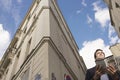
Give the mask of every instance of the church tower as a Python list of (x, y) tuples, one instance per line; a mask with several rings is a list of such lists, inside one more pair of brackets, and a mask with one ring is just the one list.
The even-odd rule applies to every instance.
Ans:
[(34, 0), (33, 3), (30, 8), (21, 24), (17, 30), (15, 35), (1, 60), (0, 67), (0, 80), (84, 80), (85, 76), (86, 67), (81, 56), (79, 54), (77, 45), (60, 11), (56, 0)]

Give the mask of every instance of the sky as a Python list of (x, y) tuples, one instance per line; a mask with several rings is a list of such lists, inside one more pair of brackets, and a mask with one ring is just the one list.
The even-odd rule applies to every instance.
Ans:
[[(94, 66), (95, 66), (94, 53), (97, 48), (103, 49), (104, 53), (105, 51), (106, 57), (112, 55), (111, 50), (110, 52), (109, 47), (117, 43), (120, 43), (120, 40), (113, 27), (112, 27), (110, 22), (109, 11), (106, 4), (105, 4), (103, 0), (57, 0), (57, 3), (71, 32), (74, 38), (76, 43), (79, 48), (79, 54), (82, 56), (85, 63), (88, 69)], [(33, 0), (0, 0), (0, 59), (1, 59), (13, 37), (17, 29), (21, 23), (28, 10), (31, 5)]]

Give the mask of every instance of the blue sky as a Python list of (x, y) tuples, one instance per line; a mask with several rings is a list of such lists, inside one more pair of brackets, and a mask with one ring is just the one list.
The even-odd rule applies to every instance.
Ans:
[[(116, 43), (120, 42), (120, 40), (114, 30), (110, 23), (109, 12), (107, 7), (103, 0), (57, 0), (57, 2), (63, 15), (66, 22), (71, 31), (76, 42), (79, 48), (79, 52), (80, 54), (83, 58), (87, 67), (88, 68), (92, 67), (95, 65), (93, 55), (94, 51), (98, 48), (100, 48), (104, 50), (105, 53), (106, 51), (106, 56), (112, 55), (109, 49), (109, 46), (113, 45)], [(1, 58), (9, 44), (11, 40), (14, 35), (16, 30), (22, 21), (26, 13), (32, 2), (32, 0), (0, 0), (0, 58)], [(90, 63), (92, 64), (89, 64)]]

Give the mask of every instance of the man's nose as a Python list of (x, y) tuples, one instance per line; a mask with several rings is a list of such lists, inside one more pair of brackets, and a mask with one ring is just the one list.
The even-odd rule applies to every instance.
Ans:
[(104, 54), (102, 53), (101, 51), (100, 55)]

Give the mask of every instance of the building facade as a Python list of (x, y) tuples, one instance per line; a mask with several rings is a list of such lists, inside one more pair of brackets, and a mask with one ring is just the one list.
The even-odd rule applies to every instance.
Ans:
[(111, 23), (113, 27), (114, 25), (114, 28), (118, 34), (118, 35), (120, 39), (120, 17), (119, 19), (120, 15), (120, 0), (103, 0), (107, 3), (109, 10)]
[(120, 70), (120, 43), (118, 43), (116, 44), (111, 46), (110, 49), (115, 58), (116, 62), (117, 65), (119, 70)]
[(120, 56), (120, 43), (117, 43), (117, 44), (110, 46), (110, 49), (113, 55), (116, 57)]
[(0, 65), (0, 80), (84, 80), (85, 77), (86, 67), (81, 56), (79, 54), (77, 45), (62, 15), (57, 5), (57, 1), (55, 0), (33, 0), (33, 3), (26, 15), (23, 21), (19, 27), (4, 55), (2, 58)]

